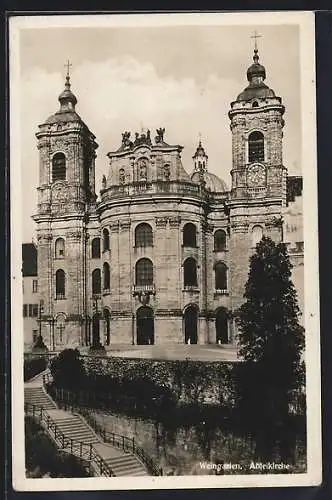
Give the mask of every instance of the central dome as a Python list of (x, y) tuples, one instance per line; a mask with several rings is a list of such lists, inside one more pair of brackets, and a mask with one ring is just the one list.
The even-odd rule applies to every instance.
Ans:
[(191, 179), (194, 182), (199, 184), (201, 180), (202, 175), (205, 182), (205, 185), (206, 189), (212, 192), (216, 192), (220, 193), (221, 192), (223, 193), (228, 191), (228, 187), (226, 183), (216, 175), (210, 172), (206, 171), (202, 173), (196, 171), (192, 174)]

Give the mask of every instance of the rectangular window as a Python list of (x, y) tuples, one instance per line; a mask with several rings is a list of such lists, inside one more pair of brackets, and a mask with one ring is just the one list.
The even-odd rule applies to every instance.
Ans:
[(30, 317), (34, 316), (33, 315), (33, 304), (29, 304), (28, 307), (28, 312), (29, 310), (28, 315)]
[(37, 317), (38, 315), (38, 304), (33, 304), (32, 307), (32, 315), (33, 317)]
[(33, 330), (32, 333), (32, 337), (33, 343), (35, 343), (38, 337), (38, 330)]
[(38, 280), (36, 279), (34, 279), (32, 283), (32, 291), (33, 293), (37, 293), (38, 291)]
[(28, 306), (27, 304), (23, 304), (23, 317), (27, 317), (28, 313)]

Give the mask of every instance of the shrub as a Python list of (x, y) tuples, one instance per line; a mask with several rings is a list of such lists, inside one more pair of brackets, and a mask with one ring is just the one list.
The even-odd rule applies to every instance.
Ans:
[(47, 365), (47, 361), (46, 357), (42, 356), (41, 356), (33, 358), (27, 359), (24, 360), (24, 381), (26, 381), (32, 378), (46, 369)]
[(79, 388), (84, 386), (85, 376), (85, 370), (79, 351), (76, 349), (64, 349), (57, 357), (52, 359), (50, 367), (51, 373), (53, 377), (55, 386), (70, 389)]
[(51, 477), (89, 477), (84, 468), (77, 458), (73, 456), (58, 450), (56, 446), (46, 433), (45, 430), (30, 417), (25, 417), (25, 443), (26, 471), (28, 477), (41, 477), (48, 475)]

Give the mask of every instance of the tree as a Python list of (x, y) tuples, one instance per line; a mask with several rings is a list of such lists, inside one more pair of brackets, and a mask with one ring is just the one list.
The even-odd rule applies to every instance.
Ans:
[(64, 349), (57, 357), (52, 359), (50, 369), (56, 387), (67, 389), (73, 389), (82, 387), (85, 379), (85, 373), (84, 364), (80, 356), (78, 349)]
[(243, 360), (239, 370), (238, 386), (241, 406), (250, 425), (260, 429), (261, 435), (266, 434), (266, 439), (272, 439), (274, 430), (285, 426), (289, 415), (289, 407), (294, 391), (298, 391), (304, 383), (303, 376), (304, 372), (301, 357), (304, 347), (304, 329), (299, 323), (299, 310), (295, 288), (291, 280), (291, 265), (285, 244), (276, 244), (269, 238), (263, 237), (256, 247), (256, 253), (250, 258), (250, 268), (244, 296), (246, 300), (238, 311), (240, 354)]

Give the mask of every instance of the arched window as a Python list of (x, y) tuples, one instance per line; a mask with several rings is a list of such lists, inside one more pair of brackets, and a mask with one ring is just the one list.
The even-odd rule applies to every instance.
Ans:
[(248, 157), (249, 163), (256, 162), (263, 162), (264, 160), (264, 136), (261, 132), (257, 131), (253, 131), (249, 136), (248, 141)]
[(55, 242), (55, 258), (64, 258), (65, 254), (65, 242), (63, 238), (57, 238)]
[(252, 228), (252, 246), (255, 247), (261, 240), (263, 236), (263, 230), (261, 226), (257, 225)]
[(187, 258), (184, 263), (183, 265), (184, 275), (184, 286), (187, 287), (197, 286), (197, 265), (195, 259), (191, 258)]
[(218, 290), (227, 290), (227, 267), (224, 263), (220, 262), (217, 262), (214, 267), (215, 273), (215, 289)]
[(103, 251), (109, 250), (110, 244), (109, 231), (105, 228), (103, 231)]
[(58, 269), (56, 272), (56, 299), (61, 299), (65, 298), (65, 273), (62, 269)]
[(186, 223), (183, 229), (183, 246), (186, 247), (196, 247), (196, 227), (195, 225), (191, 223)]
[(153, 244), (153, 238), (152, 229), (150, 225), (146, 223), (141, 223), (136, 227), (135, 232), (135, 246), (138, 247), (151, 247)]
[(259, 102), (255, 101), (252, 103), (252, 107), (258, 107), (258, 103)]
[(100, 294), (101, 292), (101, 273), (100, 269), (95, 269), (92, 273), (92, 294)]
[(59, 152), (54, 155), (52, 159), (52, 178), (53, 182), (60, 180), (65, 180), (66, 178), (66, 158), (64, 154)]
[(103, 289), (106, 290), (110, 290), (110, 268), (109, 264), (105, 262), (103, 265)]
[(137, 262), (135, 268), (135, 279), (136, 285), (152, 285), (153, 283), (153, 264), (150, 259), (144, 258), (143, 258), (138, 261)]
[(226, 250), (226, 234), (224, 230), (217, 230), (214, 234), (214, 251), (217, 252), (221, 252)]
[(97, 237), (92, 240), (91, 248), (92, 254), (92, 258), (100, 258), (100, 238)]

